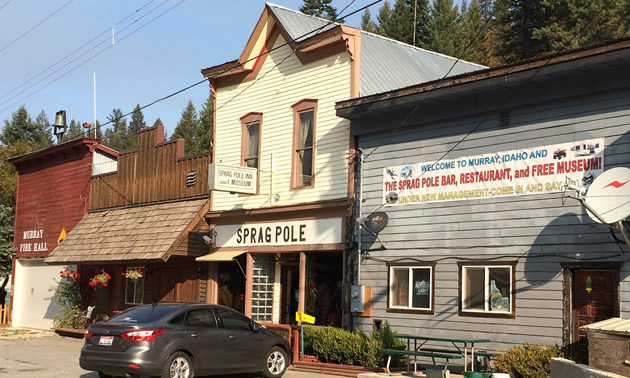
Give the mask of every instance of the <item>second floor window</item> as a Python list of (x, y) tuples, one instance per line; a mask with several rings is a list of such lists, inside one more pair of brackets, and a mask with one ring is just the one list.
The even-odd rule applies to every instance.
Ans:
[(315, 135), (317, 104), (317, 100), (306, 99), (299, 102), (293, 106), (294, 116), (294, 140), (292, 186), (293, 188), (314, 187), (315, 149)]
[(251, 168), (259, 168), (260, 146), (260, 131), (262, 120), (262, 113), (249, 113), (241, 118), (242, 128), (242, 165)]

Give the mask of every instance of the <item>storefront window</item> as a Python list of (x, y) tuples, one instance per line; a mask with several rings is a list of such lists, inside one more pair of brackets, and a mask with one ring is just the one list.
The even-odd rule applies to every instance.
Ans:
[(252, 317), (255, 321), (268, 322), (272, 322), (273, 304), (274, 267), (273, 255), (253, 255), (253, 271), (252, 294)]
[(432, 290), (433, 280), (433, 267), (429, 266), (390, 266), (389, 283), (390, 290), (389, 303), (389, 309), (432, 310), (433, 306)]
[[(125, 300), (125, 304), (143, 304), (144, 290), (144, 275), (142, 267), (128, 267), (125, 273), (123, 273), (125, 276), (126, 287)], [(132, 274), (128, 273), (132, 271)]]
[(462, 294), (461, 298), (462, 308), (464, 312), (507, 313), (512, 313), (512, 283), (513, 267), (502, 265), (488, 266), (462, 266)]

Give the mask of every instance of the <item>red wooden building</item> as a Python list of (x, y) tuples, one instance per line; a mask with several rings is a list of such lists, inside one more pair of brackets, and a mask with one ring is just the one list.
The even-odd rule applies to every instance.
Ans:
[(89, 188), (90, 178), (93, 174), (115, 169), (117, 156), (116, 152), (98, 144), (100, 140), (82, 138), (59, 144), (52, 147), (9, 159), (18, 171), (18, 176), (14, 234), (14, 246), (17, 250), (13, 263), (12, 290), (12, 325), (36, 328), (50, 328), (56, 311), (54, 303), (45, 299), (51, 295), (49, 289), (56, 284), (55, 279), (59, 278), (60, 266), (50, 266), (43, 261), (56, 247), (65, 234), (71, 231), (88, 211), (90, 192)]

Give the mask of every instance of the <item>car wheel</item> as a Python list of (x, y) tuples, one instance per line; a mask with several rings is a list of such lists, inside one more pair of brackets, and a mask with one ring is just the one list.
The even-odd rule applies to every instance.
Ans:
[(263, 372), (263, 375), (268, 378), (272, 378), (281, 377), (285, 372), (288, 367), (288, 355), (282, 348), (275, 346), (269, 350), (266, 356), (265, 364)]
[(192, 378), (194, 375), (194, 370), (191, 357), (186, 354), (182, 352), (176, 352), (171, 355), (167, 360), (162, 373), (162, 378)]

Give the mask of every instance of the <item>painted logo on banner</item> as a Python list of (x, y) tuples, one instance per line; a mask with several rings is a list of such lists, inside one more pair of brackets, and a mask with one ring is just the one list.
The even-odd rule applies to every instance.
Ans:
[(599, 138), (568, 143), (465, 157), (449, 160), (409, 164), (383, 168), (383, 203), (394, 205), (503, 197), (510, 196), (558, 192), (563, 190), (566, 185), (574, 184), (588, 188), (595, 178), (604, 172), (604, 138)]

